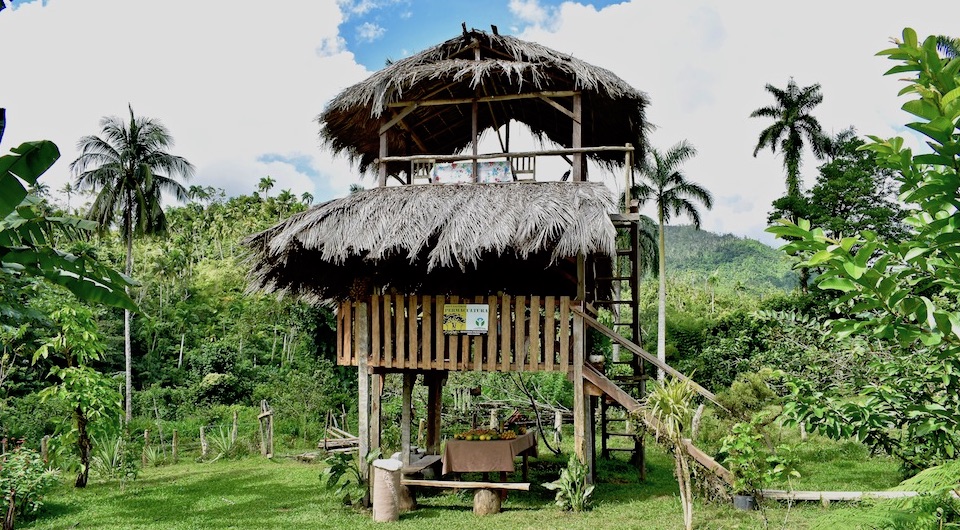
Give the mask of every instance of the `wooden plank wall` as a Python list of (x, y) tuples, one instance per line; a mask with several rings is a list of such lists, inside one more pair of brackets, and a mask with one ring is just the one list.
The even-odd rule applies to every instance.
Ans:
[[(570, 309), (571, 297), (507, 295), (466, 297), (417, 295), (373, 295), (369, 304), (371, 355), (367, 366), (391, 369), (445, 370), (462, 371), (541, 371), (568, 370), (572, 361), (571, 348), (573, 315)], [(487, 303), (490, 308), (488, 335), (443, 335), (443, 306), (447, 303)], [(356, 354), (359, 337), (355, 331), (359, 303), (346, 301), (341, 303), (337, 315), (337, 360), (339, 365), (355, 366), (359, 363)]]

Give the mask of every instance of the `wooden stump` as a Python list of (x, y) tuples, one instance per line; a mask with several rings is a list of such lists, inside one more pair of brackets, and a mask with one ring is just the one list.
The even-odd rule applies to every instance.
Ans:
[(475, 515), (486, 515), (499, 513), (501, 509), (501, 500), (499, 492), (489, 489), (478, 489), (475, 493), (473, 511)]

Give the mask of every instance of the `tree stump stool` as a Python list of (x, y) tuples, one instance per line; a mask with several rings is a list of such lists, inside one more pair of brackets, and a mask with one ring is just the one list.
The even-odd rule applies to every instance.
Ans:
[(498, 491), (490, 489), (478, 489), (474, 496), (473, 511), (475, 515), (486, 515), (499, 513), (501, 510), (501, 497)]

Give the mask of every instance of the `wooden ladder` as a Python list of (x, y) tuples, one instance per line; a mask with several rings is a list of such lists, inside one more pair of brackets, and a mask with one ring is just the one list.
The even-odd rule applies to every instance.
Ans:
[[(636, 343), (642, 343), (637, 295), (641, 273), (639, 240), (640, 232), (638, 215), (612, 214), (611, 220), (616, 230), (616, 257), (612, 264), (612, 275), (608, 277), (596, 277), (597, 282), (610, 282), (613, 286), (613, 296), (606, 300), (594, 294), (593, 306), (608, 308), (614, 316), (612, 330)], [(645, 480), (645, 454), (643, 437), (626, 432), (626, 415), (615, 418), (610, 409), (620, 404), (604, 398), (600, 403), (600, 418), (601, 458), (609, 459), (613, 451), (631, 451), (631, 462), (639, 467), (641, 480)], [(619, 358), (608, 360), (606, 365), (609, 370), (619, 365), (628, 365), (630, 370), (628, 375), (610, 375), (619, 386), (631, 389), (634, 396), (642, 400), (646, 394), (647, 366), (640, 357), (631, 353), (626, 360)], [(633, 448), (611, 447), (609, 441), (617, 437), (634, 438)]]

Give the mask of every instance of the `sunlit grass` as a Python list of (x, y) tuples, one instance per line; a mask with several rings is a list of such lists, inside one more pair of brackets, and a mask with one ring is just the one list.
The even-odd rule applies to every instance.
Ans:
[[(122, 491), (118, 483), (94, 480), (86, 490), (77, 490), (64, 484), (51, 493), (40, 517), (17, 528), (48, 529), (81, 528), (154, 529), (298, 528), (337, 529), (385, 528), (365, 513), (342, 505), (336, 495), (321, 488), (318, 478), (323, 465), (302, 463), (289, 459), (268, 460), (252, 457), (239, 460), (222, 460), (211, 463), (184, 462), (174, 465), (146, 469)], [(589, 528), (594, 529), (674, 529), (682, 526), (682, 516), (670, 457), (655, 447), (649, 447), (647, 483), (639, 483), (637, 469), (623, 460), (597, 461), (600, 480), (594, 496), (594, 510), (582, 513), (563, 512), (553, 505), (552, 493), (539, 485), (555, 478), (567, 459), (563, 456), (555, 457), (541, 446), (541, 458), (531, 461), (531, 492), (511, 492), (500, 514), (480, 518), (472, 514), (472, 493), (426, 492), (417, 510), (403, 515), (396, 528), (515, 529)], [(813, 502), (792, 507), (775, 503), (763, 512), (738, 512), (728, 505), (697, 500), (694, 517), (696, 528), (763, 528), (765, 515), (771, 528), (855, 528), (876, 523), (877, 510), (852, 504), (835, 503), (827, 508)], [(820, 440), (801, 451), (806, 476), (796, 485), (805, 489), (884, 489), (897, 483), (896, 466), (886, 459), (868, 458), (861, 446)]]

